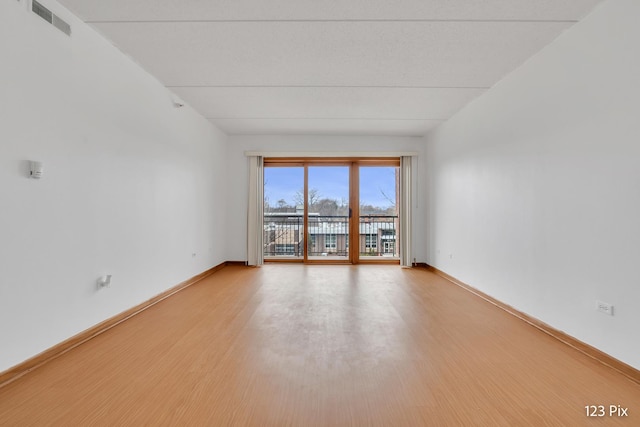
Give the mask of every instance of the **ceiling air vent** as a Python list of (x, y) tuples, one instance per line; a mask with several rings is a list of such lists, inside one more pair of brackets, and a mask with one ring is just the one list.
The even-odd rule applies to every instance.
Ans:
[(35, 0), (32, 0), (32, 11), (36, 14), (41, 17), (46, 21), (54, 26), (69, 36), (71, 35), (71, 28), (69, 24), (57, 16), (44, 6)]

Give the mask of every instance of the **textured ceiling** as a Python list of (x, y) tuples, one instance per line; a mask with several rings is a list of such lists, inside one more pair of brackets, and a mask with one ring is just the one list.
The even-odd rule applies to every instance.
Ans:
[(287, 0), (213, 0), (59, 0), (64, 5), (99, 31), (205, 117), (229, 134), (270, 134), (421, 135), (459, 110), (533, 55), (590, 11), (600, 0), (364, 0), (349, 1)]

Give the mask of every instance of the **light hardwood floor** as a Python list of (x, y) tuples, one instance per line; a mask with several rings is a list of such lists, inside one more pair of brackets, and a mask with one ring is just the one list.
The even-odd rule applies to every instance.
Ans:
[[(125, 426), (161, 425), (250, 426), (519, 426), (640, 425), (640, 385), (440, 277), (422, 269), (403, 269), (397, 266), (311, 266), (270, 264), (261, 268), (227, 267), (34, 371), (0, 389), (0, 425)], [(585, 405), (620, 405), (628, 409), (628, 417), (587, 418)]]

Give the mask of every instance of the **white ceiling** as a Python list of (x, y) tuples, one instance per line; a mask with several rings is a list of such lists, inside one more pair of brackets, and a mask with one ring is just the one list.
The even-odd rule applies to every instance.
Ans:
[(172, 91), (228, 134), (316, 134), (421, 136), (492, 86), (588, 13), (600, 0), (248, 0), (58, 0), (99, 31), (161, 81)]

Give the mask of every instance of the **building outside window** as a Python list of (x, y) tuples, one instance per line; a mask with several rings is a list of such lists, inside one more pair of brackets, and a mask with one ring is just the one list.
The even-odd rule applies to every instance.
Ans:
[(293, 255), (295, 251), (295, 245), (293, 244), (276, 244), (275, 247), (275, 253), (281, 255)]
[(396, 249), (395, 240), (396, 238), (395, 229), (384, 229), (381, 234), (381, 238), (383, 246), (383, 254), (395, 254), (395, 247)]
[(377, 235), (375, 234), (367, 234), (365, 237), (365, 246), (366, 248), (375, 249), (377, 248)]

